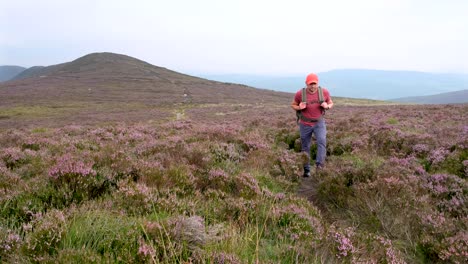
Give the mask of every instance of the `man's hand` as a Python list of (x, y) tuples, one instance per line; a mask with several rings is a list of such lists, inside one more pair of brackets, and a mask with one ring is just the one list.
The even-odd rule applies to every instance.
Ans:
[(299, 105), (299, 109), (301, 110), (306, 108), (306, 103), (305, 102), (301, 102)]
[(321, 108), (322, 107), (325, 109), (329, 109), (329, 107), (327, 103), (328, 102), (324, 102), (321, 104)]

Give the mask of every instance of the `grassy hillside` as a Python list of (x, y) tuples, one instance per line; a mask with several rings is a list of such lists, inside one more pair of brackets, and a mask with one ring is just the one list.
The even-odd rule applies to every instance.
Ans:
[(71, 62), (40, 68), (16, 80), (0, 84), (0, 96), (2, 100), (2, 106), (49, 106), (50, 102), (68, 105), (73, 104), (91, 105), (112, 103), (129, 104), (139, 104), (147, 106), (153, 106), (170, 105), (176, 103), (279, 103), (290, 96), (286, 93), (261, 90), (243, 85), (215, 82), (187, 75), (149, 64), (138, 59), (123, 55), (111, 53), (92, 53), (77, 59)]
[[(280, 106), (288, 109), (294, 94), (257, 89), (243, 85), (211, 81), (187, 75), (149, 64), (138, 59), (123, 55), (111, 53), (92, 53), (70, 62), (44, 67), (33, 67), (26, 70), (13, 81), (0, 84), (0, 96), (2, 100), (0, 107), (0, 128), (47, 126), (61, 126), (69, 124), (77, 124), (81, 125), (114, 122), (130, 122), (149, 120), (160, 122), (169, 120), (178, 109), (217, 104), (251, 109), (260, 106)], [(386, 104), (384, 102), (359, 99), (335, 98), (339, 104), (352, 104), (365, 105)]]
[[(288, 96), (286, 96), (278, 103), (251, 103), (239, 101), (238, 103), (201, 104), (187, 103), (159, 104), (159, 106), (152, 103), (146, 103), (137, 101), (121, 102), (108, 101), (86, 102), (55, 102), (53, 101), (36, 105), (32, 104), (21, 104), (10, 106), (0, 106), (0, 131), (12, 128), (33, 128), (38, 126), (53, 127), (60, 127), (71, 124), (84, 125), (113, 124), (111, 123), (148, 121), (160, 123), (172, 120), (179, 114), (191, 109), (210, 109), (217, 115), (223, 116), (226, 114), (216, 109), (231, 109), (227, 112), (241, 112), (246, 113), (260, 109), (266, 109), (270, 107), (274, 109), (280, 108), (284, 111), (291, 111), (290, 106), (293, 97), (293, 93)], [(368, 106), (391, 105), (398, 104), (384, 101), (336, 97), (334, 100), (335, 104), (343, 106)]]
[[(297, 128), (292, 110), (282, 105), (237, 105), (202, 104), (170, 109), (167, 120), (85, 125), (76, 124), (53, 128), (43, 123), (27, 129), (9, 129), (0, 133), (0, 261), (10, 263), (40, 262), (51, 263), (183, 263), (439, 263), (462, 263), (466, 258), (467, 207), (465, 203), (467, 190), (466, 182), (468, 151), (466, 123), (468, 110), (466, 105), (450, 107), (428, 106), (338, 106), (327, 113), (328, 140), (326, 169), (308, 181), (301, 178), (301, 159)], [(440, 123), (436, 116), (443, 116), (446, 122)], [(154, 108), (148, 110), (156, 112), (169, 110)]]

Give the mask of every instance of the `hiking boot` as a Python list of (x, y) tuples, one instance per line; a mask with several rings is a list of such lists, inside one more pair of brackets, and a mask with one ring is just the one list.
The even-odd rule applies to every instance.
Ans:
[(305, 171), (303, 175), (304, 178), (310, 177), (311, 175), (310, 171)]

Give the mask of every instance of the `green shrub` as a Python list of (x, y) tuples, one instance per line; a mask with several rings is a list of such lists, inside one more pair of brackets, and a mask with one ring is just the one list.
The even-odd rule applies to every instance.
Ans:
[(118, 184), (118, 190), (112, 193), (114, 205), (117, 209), (124, 210), (127, 214), (132, 215), (143, 215), (149, 213), (153, 209), (153, 205), (156, 201), (155, 197), (150, 188), (149, 189), (146, 185), (132, 182), (123, 181)]
[(66, 232), (66, 217), (62, 211), (56, 210), (52, 210), (43, 215), (39, 212), (27, 226), (31, 229), (29, 233), (26, 229), (25, 242), (22, 248), (26, 255), (30, 256), (34, 260), (40, 259), (40, 256), (55, 254), (63, 237)]
[(6, 259), (10, 256), (14, 254), (18, 254), (17, 250), (20, 246), (22, 242), (21, 237), (15, 231), (5, 228), (4, 227), (0, 225), (0, 263), (1, 261)]
[(457, 175), (458, 176), (462, 178), (466, 178), (465, 167), (463, 163), (463, 161), (468, 160), (468, 149), (463, 149), (465, 150), (456, 150), (448, 155), (448, 157), (442, 162), (436, 166), (431, 167), (431, 171), (445, 171), (451, 174)]
[(330, 209), (332, 208), (337, 209), (342, 208), (346, 208), (348, 204), (348, 200), (354, 196), (354, 192), (351, 186), (349, 181), (346, 177), (340, 176), (332, 176), (327, 174), (318, 185), (318, 203), (322, 206)]

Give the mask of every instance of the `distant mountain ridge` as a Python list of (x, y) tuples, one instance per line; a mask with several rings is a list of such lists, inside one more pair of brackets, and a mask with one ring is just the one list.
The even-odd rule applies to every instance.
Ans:
[(39, 78), (59, 76), (64, 77), (70, 76), (89, 77), (103, 77), (107, 78), (114, 77), (143, 77), (157, 79), (161, 73), (165, 74), (176, 73), (169, 70), (153, 65), (141, 60), (125, 55), (106, 52), (101, 53), (92, 53), (76, 59), (70, 62), (45, 67), (43, 66), (37, 66), (29, 68), (13, 78), (12, 80), (18, 80), (41, 77)]
[[(35, 66), (27, 69), (16, 66), (4, 66), (0, 69), (14, 69), (19, 73), (12, 78), (13, 72), (8, 77), (8, 82), (3, 84), (18, 86), (29, 89), (33, 86), (42, 88), (29, 91), (33, 94), (37, 93), (43, 89), (52, 91), (60, 83), (65, 90), (69, 87), (92, 86), (109, 86), (113, 83), (120, 87), (140, 87), (136, 83), (152, 87), (147, 89), (170, 96), (171, 91), (177, 94), (184, 94), (189, 97), (191, 101), (206, 102), (235, 101), (235, 96), (250, 102), (257, 98), (264, 101), (265, 96), (271, 99), (272, 92), (277, 91), (293, 93), (304, 86), (304, 76), (264, 76), (237, 74), (221, 75), (207, 75), (191, 76), (166, 69), (126, 55), (104, 52), (89, 54), (72, 61), (49, 66)], [(458, 74), (441, 74), (407, 71), (391, 71), (344, 69), (318, 73), (321, 86), (328, 88), (333, 96), (363, 99), (390, 100), (399, 100), (408, 97), (425, 96), (449, 92), (462, 91), (468, 89), (468, 75)], [(459, 102), (458, 98), (448, 96), (444, 103)], [(240, 92), (236, 89), (232, 90), (227, 86), (247, 88), (247, 92)], [(209, 88), (200, 90), (201, 86)], [(418, 98), (420, 103), (425, 100)], [(217, 90), (211, 89), (218, 86)]]
[[(320, 85), (329, 89), (332, 95), (346, 97), (386, 100), (400, 97), (419, 96), (423, 96), (468, 89), (468, 75), (460, 74), (446, 74), (430, 73), (411, 71), (393, 71), (354, 69), (344, 69), (318, 73)], [(306, 73), (302, 76), (286, 76), (280, 77), (276, 76), (234, 75), (199, 75), (205, 78), (220, 81), (225, 81), (244, 84), (258, 88), (269, 89), (288, 92), (294, 92), (303, 87)]]
[(468, 103), (468, 89), (466, 90), (458, 91), (438, 94), (434, 95), (427, 96), (409, 97), (391, 99), (390, 101), (405, 103), (428, 104), (445, 104), (464, 103)]
[(139, 103), (147, 105), (182, 103), (186, 102), (199, 103), (248, 103), (289, 102), (290, 94), (279, 92), (258, 89), (239, 84), (232, 84), (208, 80), (180, 73), (150, 64), (144, 61), (126, 55), (104, 52), (88, 54), (73, 61), (45, 67), (33, 67), (26, 70), (8, 82), (0, 83), (0, 98), (2, 98), (2, 104), (29, 104), (33, 105), (42, 104), (46, 105), (52, 102), (92, 102)]
[(26, 69), (26, 68), (19, 66), (0, 66), (0, 82), (2, 82), (10, 80)]

